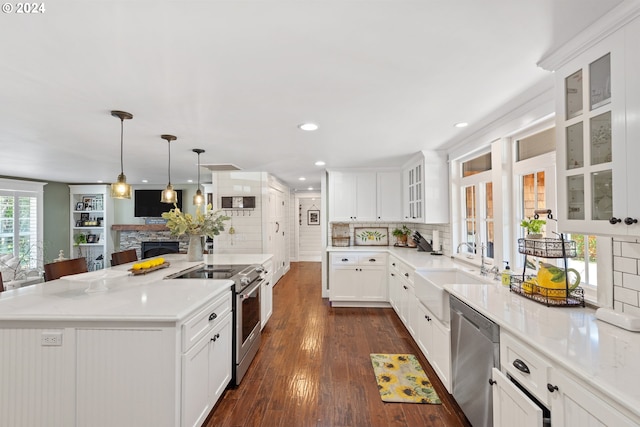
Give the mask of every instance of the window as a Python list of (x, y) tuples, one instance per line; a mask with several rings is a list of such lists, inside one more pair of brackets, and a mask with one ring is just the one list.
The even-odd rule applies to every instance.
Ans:
[(597, 286), (597, 261), (596, 236), (589, 235), (569, 234), (567, 239), (576, 241), (577, 257), (568, 259), (568, 268), (574, 268), (580, 274), (582, 287), (595, 289)]
[(475, 254), (479, 254), (479, 246), (485, 250), (484, 254), (489, 258), (493, 258), (494, 238), (494, 217), (493, 194), (493, 185), (491, 181), (491, 153), (488, 153), (461, 163), (461, 194), (462, 222), (459, 251)]
[(0, 180), (0, 255), (10, 254), (19, 259), (22, 267), (26, 269), (32, 269), (41, 267), (42, 251), (42, 189), (43, 183), (32, 183), (8, 180)]

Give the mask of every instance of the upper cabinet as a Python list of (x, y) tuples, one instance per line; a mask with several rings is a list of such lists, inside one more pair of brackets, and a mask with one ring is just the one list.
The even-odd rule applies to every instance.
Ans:
[(329, 221), (356, 221), (365, 222), (384, 221), (389, 222), (401, 220), (401, 171), (329, 171)]
[(403, 211), (404, 221), (433, 224), (449, 222), (449, 196), (448, 164), (445, 152), (429, 152), (423, 151), (412, 158), (410, 162), (406, 164), (403, 170), (403, 192), (404, 196)]
[(595, 45), (560, 68), (557, 73), (556, 120), (557, 132), (558, 210), (559, 229), (564, 232), (589, 232), (595, 234), (620, 235), (640, 235), (640, 200), (634, 187), (640, 177), (637, 161), (640, 157), (640, 75), (640, 51), (633, 45), (640, 35), (640, 22), (636, 19)]

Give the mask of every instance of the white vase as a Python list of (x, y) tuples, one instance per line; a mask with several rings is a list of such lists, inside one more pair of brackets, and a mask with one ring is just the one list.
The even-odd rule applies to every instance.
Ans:
[(203, 259), (202, 236), (196, 235), (189, 235), (189, 242), (187, 254), (187, 261), (193, 262), (202, 261)]

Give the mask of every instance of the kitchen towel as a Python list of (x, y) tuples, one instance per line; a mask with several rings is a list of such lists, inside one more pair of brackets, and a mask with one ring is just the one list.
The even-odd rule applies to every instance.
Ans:
[(382, 400), (386, 402), (417, 403), (421, 403), (440, 404), (441, 402), (426, 374), (416, 357), (411, 354), (370, 354), (371, 359), (379, 390)]

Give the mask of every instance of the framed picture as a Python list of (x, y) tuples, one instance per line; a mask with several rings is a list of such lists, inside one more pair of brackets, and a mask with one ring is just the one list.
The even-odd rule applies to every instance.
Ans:
[(82, 202), (78, 202), (77, 201), (76, 206), (75, 210), (77, 211), (81, 211), (84, 210), (84, 203)]
[(320, 225), (320, 210), (308, 210), (307, 213), (307, 221), (308, 225)]
[(95, 234), (88, 234), (87, 237), (87, 243), (97, 243), (97, 235)]
[(88, 210), (93, 210), (93, 198), (91, 197), (86, 197), (86, 195), (83, 199), (84, 210), (90, 211)]
[(354, 241), (356, 246), (388, 246), (389, 242), (388, 237), (388, 228), (384, 227), (354, 227)]
[(89, 213), (81, 213), (81, 219), (84, 223), (84, 221), (88, 221), (89, 219)]
[(76, 223), (76, 227), (82, 227), (83, 225), (83, 221), (81, 220), (77, 220)]

